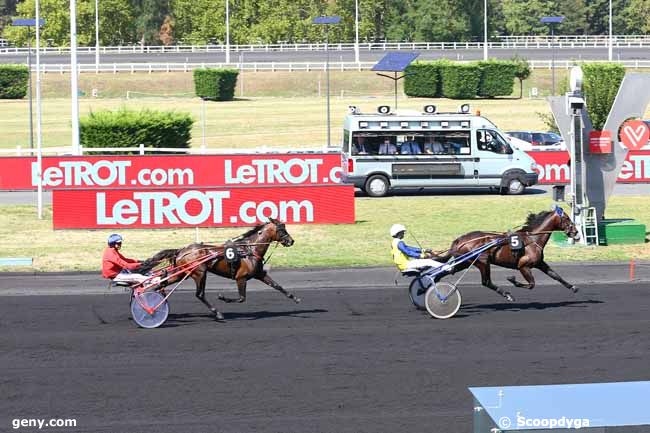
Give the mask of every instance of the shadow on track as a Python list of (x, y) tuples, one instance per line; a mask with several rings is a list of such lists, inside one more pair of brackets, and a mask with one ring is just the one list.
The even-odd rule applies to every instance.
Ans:
[(487, 311), (511, 311), (515, 312), (529, 310), (542, 310), (567, 307), (572, 308), (584, 308), (592, 304), (603, 304), (604, 301), (589, 299), (591, 300), (577, 301), (547, 302), (509, 303), (479, 304), (466, 304), (461, 307), (461, 311), (465, 313), (479, 313)]
[[(309, 310), (268, 311), (246, 312), (236, 312), (224, 313), (224, 317), (225, 321), (238, 320), (251, 320), (266, 319), (280, 317), (311, 318), (310, 314), (319, 313), (325, 313), (329, 310), (321, 309), (311, 309)], [(170, 313), (167, 321), (163, 327), (172, 327), (203, 322), (207, 319), (207, 321), (214, 321), (214, 315), (206, 313), (177, 313), (179, 314)]]

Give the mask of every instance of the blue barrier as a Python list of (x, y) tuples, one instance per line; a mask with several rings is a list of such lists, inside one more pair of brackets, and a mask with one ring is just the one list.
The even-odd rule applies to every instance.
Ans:
[(0, 258), (0, 266), (32, 266), (33, 260), (32, 258)]
[(650, 401), (650, 381), (632, 382), (600, 383), (555, 385), (490, 387), (474, 387), (468, 388), (474, 397), (474, 433), (502, 433), (518, 431), (534, 432), (539, 431), (572, 431), (586, 429), (590, 432), (597, 431), (604, 432), (608, 428), (650, 425), (650, 411), (647, 406)]

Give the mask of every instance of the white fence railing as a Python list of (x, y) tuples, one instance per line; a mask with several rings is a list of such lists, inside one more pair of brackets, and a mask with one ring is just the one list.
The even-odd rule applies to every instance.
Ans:
[[(553, 37), (533, 36), (517, 36), (515, 37), (503, 37), (498, 41), (490, 41), (488, 45), (490, 49), (535, 48), (600, 48), (607, 47), (609, 43), (609, 38), (605, 36), (557, 36)], [(220, 44), (215, 45), (194, 45), (148, 46), (137, 45), (125, 46), (100, 46), (100, 54), (168, 53), (214, 53), (225, 52), (227, 46)], [(360, 43), (359, 48), (363, 51), (410, 50), (440, 50), (483, 49), (483, 42), (382, 42), (378, 43)], [(262, 44), (230, 45), (231, 52), (286, 52), (309, 51), (325, 51), (325, 43), (298, 43), (296, 44)], [(619, 35), (613, 38), (613, 45), (617, 48), (629, 48), (650, 47), (650, 36), (644, 35), (631, 35), (623, 36)], [(329, 51), (354, 51), (355, 43), (329, 43)], [(70, 54), (70, 47), (42, 47), (41, 52), (45, 54)], [(0, 54), (27, 54), (28, 49), (24, 47), (1, 47)], [(78, 47), (77, 54), (95, 54), (95, 46)]]
[[(115, 153), (132, 152), (140, 155), (144, 155), (148, 153), (176, 153), (205, 155), (214, 154), (267, 154), (272, 153), (276, 154), (293, 153), (309, 153), (338, 152), (341, 148), (324, 146), (319, 148), (276, 148), (263, 146), (255, 148), (209, 148), (202, 146), (184, 149), (182, 148), (159, 148), (147, 147), (140, 145), (139, 147), (97, 148), (92, 148), (80, 147), (80, 155), (96, 153), (106, 154), (107, 153)], [(35, 156), (37, 152), (35, 149), (18, 146), (16, 148), (10, 149), (0, 149), (0, 157), (5, 156)], [(61, 146), (59, 147), (46, 147), (42, 148), (42, 155), (68, 156), (75, 155), (71, 146)]]
[[(226, 67), (238, 69), (243, 72), (266, 72), (286, 71), (290, 72), (305, 71), (325, 71), (327, 63), (323, 62), (266, 62), (244, 63), (186, 63), (100, 63), (98, 68), (93, 64), (78, 64), (79, 72), (84, 73), (92, 72), (99, 73), (127, 73), (186, 72), (201, 68), (222, 68)], [(371, 69), (375, 62), (329, 62), (329, 68), (333, 71), (362, 71)], [(58, 73), (62, 74), (70, 72), (70, 64), (41, 64), (41, 71), (45, 73)], [(620, 60), (614, 62), (620, 64), (627, 68), (645, 69), (650, 67), (650, 60)], [(584, 63), (603, 62), (601, 61), (577, 60), (554, 60), (555, 68), (560, 69), (568, 69), (577, 64)], [(529, 65), (534, 69), (550, 69), (554, 62), (550, 60), (529, 60)], [(36, 68), (32, 63), (32, 68), (35, 72)]]

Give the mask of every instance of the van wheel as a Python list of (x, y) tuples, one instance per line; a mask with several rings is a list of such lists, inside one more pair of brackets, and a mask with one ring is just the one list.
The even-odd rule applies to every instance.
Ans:
[(507, 182), (507, 186), (501, 188), (501, 194), (506, 195), (519, 195), (523, 193), (525, 189), (525, 186), (518, 177), (512, 177)]
[(389, 190), (390, 186), (387, 178), (381, 175), (372, 175), (366, 182), (364, 188), (369, 197), (381, 197), (386, 196)]

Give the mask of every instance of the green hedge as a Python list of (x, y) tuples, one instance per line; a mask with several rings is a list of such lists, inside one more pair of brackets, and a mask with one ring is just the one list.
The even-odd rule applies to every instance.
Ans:
[(451, 64), (449, 61), (442, 61), (416, 62), (409, 65), (405, 70), (406, 76), (404, 79), (404, 92), (407, 96), (420, 97), (428, 97), (433, 98), (442, 96), (441, 89), (440, 70), (443, 65)]
[(233, 99), (238, 75), (238, 70), (232, 69), (211, 69), (194, 69), (193, 76), (196, 95), (203, 99), (225, 101)]
[(103, 111), (91, 113), (80, 119), (80, 142), (82, 146), (95, 148), (108, 147), (138, 147), (141, 143), (146, 147), (189, 148), (194, 120), (189, 113), (149, 110), (135, 111), (124, 109), (116, 111)]
[(585, 98), (587, 102), (587, 110), (593, 125), (594, 129), (599, 130), (603, 128), (620, 86), (625, 74), (625, 68), (619, 64), (609, 63), (593, 63), (581, 65), (583, 76), (584, 86), (583, 84)]
[(441, 67), (442, 96), (452, 99), (471, 99), (477, 96), (479, 86), (481, 78), (481, 70), (478, 64), (474, 63), (463, 64), (457, 63), (450, 63)]
[(481, 71), (481, 76), (478, 94), (479, 96), (492, 98), (496, 96), (508, 96), (512, 94), (515, 75), (517, 67), (513, 61), (507, 61), (490, 60), (478, 62)]
[(12, 65), (0, 65), (0, 99), (22, 99), (27, 95), (29, 74), (28, 67), (26, 66)]

